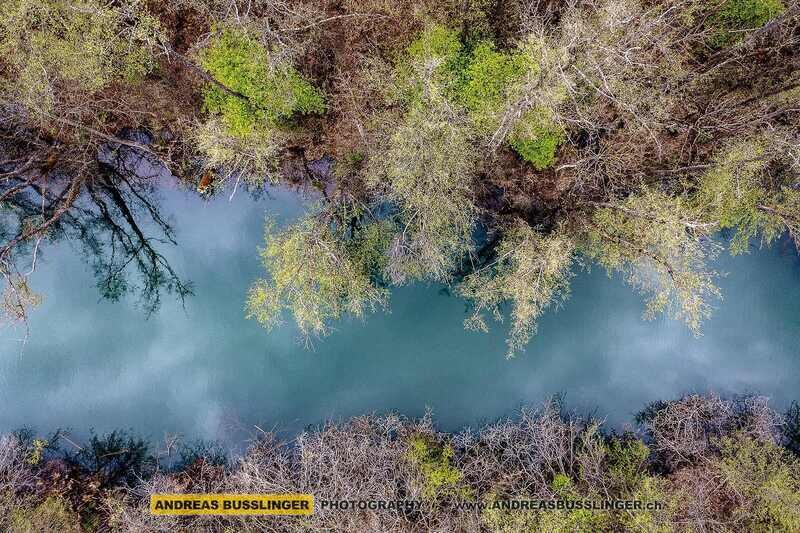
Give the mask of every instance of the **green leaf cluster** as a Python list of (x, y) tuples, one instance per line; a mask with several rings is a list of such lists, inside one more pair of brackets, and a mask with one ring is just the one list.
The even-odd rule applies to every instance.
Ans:
[(498, 125), (498, 118), (510, 102), (520, 95), (525, 76), (534, 68), (529, 56), (519, 51), (509, 52), (498, 51), (492, 42), (482, 41), (473, 49), (470, 59), (463, 72), (459, 95), (459, 100), (467, 109), (476, 129), (482, 133), (491, 133)]
[(523, 159), (530, 163), (538, 170), (542, 170), (552, 167), (556, 160), (556, 152), (559, 145), (563, 143), (566, 138), (564, 128), (555, 122), (545, 109), (537, 108), (527, 112), (517, 124), (515, 130), (509, 138), (510, 145)]
[(705, 237), (714, 224), (706, 223), (698, 210), (683, 197), (674, 197), (650, 188), (644, 188), (642, 192), (603, 206), (592, 213), (591, 223), (587, 226), (584, 253), (611, 272), (615, 271), (624, 274), (627, 282), (649, 296), (644, 317), (652, 320), (656, 314), (666, 311), (672, 316), (683, 320), (698, 335), (701, 322), (711, 314), (710, 300), (718, 298), (720, 293), (714, 282), (717, 274), (707, 266), (716, 255), (718, 246)]
[(785, 450), (773, 442), (757, 440), (742, 434), (723, 437), (719, 443), (721, 454), (718, 465), (724, 480), (736, 494), (740, 495), (743, 505), (737, 510), (749, 531), (800, 531), (800, 462)]
[(710, 44), (716, 47), (722, 47), (731, 45), (743, 39), (748, 30), (758, 29), (777, 16), (785, 11), (785, 6), (781, 0), (726, 0), (719, 9), (711, 18), (711, 24), (718, 29), (710, 39)]
[[(525, 82), (538, 72), (540, 67), (536, 60), (543, 52), (532, 42), (509, 51), (498, 50), (495, 44), (486, 39), (469, 46), (464, 45), (459, 33), (440, 25), (433, 25), (428, 28), (408, 47), (406, 55), (398, 64), (395, 75), (404, 102), (410, 107), (427, 107), (433, 102), (445, 101), (448, 105), (463, 107), (470, 121), (469, 127), (473, 137), (492, 136), (508, 119), (507, 114), (525, 94)], [(546, 108), (539, 107), (525, 112), (514, 128), (509, 140), (510, 146), (539, 171), (554, 165), (556, 149), (565, 139), (564, 128), (554, 122), (552, 114)]]
[(230, 134), (239, 137), (246, 137), (263, 128), (285, 126), (295, 115), (321, 114), (325, 112), (326, 106), (324, 95), (290, 65), (272, 65), (268, 50), (253, 36), (241, 29), (225, 29), (213, 39), (201, 54), (200, 59), (202, 65), (216, 80), (239, 96), (231, 94), (214, 85), (209, 86), (205, 93), (205, 106), (208, 111), (221, 116)]
[(384, 304), (387, 296), (386, 291), (372, 284), (370, 268), (380, 262), (376, 248), (384, 242), (379, 230), (372, 230), (350, 247), (335, 235), (329, 224), (321, 223), (311, 216), (281, 232), (276, 231), (272, 224), (267, 225), (265, 236), (266, 247), (261, 251), (262, 261), (270, 278), (259, 280), (250, 288), (247, 304), (247, 316), (256, 320), (269, 329), (281, 323), (284, 310), (290, 312), (304, 337), (327, 334), (330, 330), (330, 322), (337, 320), (347, 313), (357, 317)]
[(17, 507), (11, 511), (11, 530), (17, 533), (39, 533), (45, 531), (57, 531), (65, 533), (78, 533), (83, 530), (78, 526), (80, 522), (77, 517), (69, 508), (67, 504), (62, 498), (55, 496), (50, 496), (38, 505)]
[(7, 0), (0, 11), (0, 55), (14, 72), (5, 89), (32, 111), (51, 111), (58, 91), (78, 91), (96, 92), (116, 80), (137, 81), (153, 69), (156, 64), (151, 50), (163, 37), (158, 21), (136, 1), (127, 2), (118, 7), (108, 3), (94, 0)]
[(465, 325), (468, 329), (487, 331), (484, 313), (488, 312), (497, 320), (502, 320), (501, 306), (506, 302), (511, 302), (511, 328), (508, 341), (508, 357), (512, 356), (526, 345), (536, 330), (536, 322), (548, 307), (560, 304), (568, 295), (575, 244), (561, 231), (555, 231), (549, 235), (543, 235), (524, 223), (520, 223), (505, 232), (496, 250), (496, 259), (488, 265), (467, 276), (458, 288), (458, 294), (473, 301), (474, 309), (472, 316), (466, 320)]
[(735, 144), (718, 156), (710, 169), (701, 176), (693, 202), (710, 220), (718, 223), (720, 228), (735, 230), (730, 246), (731, 253), (736, 254), (747, 252), (751, 241), (758, 237), (763, 245), (769, 245), (787, 229), (797, 238), (797, 230), (800, 226), (800, 192), (792, 187), (792, 174), (788, 173), (786, 180), (782, 179), (780, 173), (770, 171), (790, 150), (777, 143), (774, 137), (753, 137)]
[(453, 116), (451, 108), (442, 104), (425, 110), (413, 107), (392, 134), (381, 157), (373, 160), (367, 177), (368, 185), (379, 191), (399, 209), (396, 217), (400, 230), (393, 243), (390, 263), (388, 267), (390, 278), (397, 283), (420, 279), (447, 281), (460, 260), (471, 250), (476, 214), (471, 183), (476, 153), (470, 143), (469, 130), (462, 125), (463, 117)]
[(410, 438), (408, 450), (406, 456), (408, 461), (418, 470), (422, 478), (422, 496), (428, 500), (436, 500), (447, 497), (455, 497), (468, 498), (471, 492), (462, 485), (463, 473), (451, 464), (455, 452), (450, 444), (440, 445), (432, 441), (429, 437), (422, 435), (415, 435)]

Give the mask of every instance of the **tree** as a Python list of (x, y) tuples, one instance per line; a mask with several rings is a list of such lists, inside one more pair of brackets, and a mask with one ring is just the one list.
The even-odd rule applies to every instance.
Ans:
[(472, 234), (476, 221), (476, 209), (473, 201), (472, 178), (475, 154), (471, 147), (468, 130), (458, 115), (443, 102), (427, 109), (415, 108), (409, 110), (403, 122), (392, 134), (382, 158), (372, 161), (367, 183), (396, 206), (398, 222), (401, 228), (391, 243), (387, 268), (390, 280), (398, 284), (413, 280), (428, 279), (438, 281), (449, 281), (460, 262), (472, 250)]
[(800, 191), (797, 187), (800, 177), (800, 146), (798, 141), (780, 134), (762, 134), (733, 144), (717, 156), (707, 171), (700, 176), (697, 192), (693, 199), (698, 208), (704, 210), (708, 219), (719, 223), (720, 229), (733, 229), (735, 232), (730, 245), (731, 252), (735, 254), (746, 252), (752, 240), (759, 237), (762, 245), (768, 245), (787, 230), (796, 242), (800, 243)]
[(387, 292), (374, 285), (366, 268), (367, 263), (351, 256), (351, 251), (335, 234), (329, 223), (321, 219), (309, 217), (279, 233), (272, 224), (268, 224), (265, 233), (266, 246), (261, 252), (262, 260), (270, 278), (257, 281), (251, 288), (247, 300), (248, 318), (254, 318), (269, 330), (281, 322), (283, 313), (287, 311), (291, 313), (301, 333), (308, 342), (312, 336), (330, 333), (330, 322), (339, 319), (346, 313), (359, 317), (386, 304)]
[(701, 322), (711, 314), (711, 299), (719, 297), (720, 293), (714, 282), (716, 273), (707, 266), (718, 252), (718, 246), (705, 236), (715, 227), (715, 223), (706, 223), (684, 198), (671, 196), (646, 187), (642, 192), (617, 201), (600, 204), (585, 226), (584, 252), (610, 272), (618, 271), (625, 276), (626, 281), (649, 296), (645, 313), (645, 318), (652, 318), (659, 312), (666, 311), (672, 316), (682, 319), (695, 333), (699, 333)]
[(472, 301), (475, 308), (472, 315), (465, 323), (468, 329), (487, 331), (484, 313), (489, 313), (497, 320), (502, 320), (502, 304), (511, 302), (511, 332), (507, 341), (509, 358), (524, 347), (536, 331), (537, 321), (548, 307), (558, 304), (566, 298), (569, 292), (569, 281), (575, 246), (570, 238), (561, 230), (545, 235), (523, 223), (519, 222), (504, 233), (495, 250), (496, 260), (468, 275), (458, 287), (459, 294)]

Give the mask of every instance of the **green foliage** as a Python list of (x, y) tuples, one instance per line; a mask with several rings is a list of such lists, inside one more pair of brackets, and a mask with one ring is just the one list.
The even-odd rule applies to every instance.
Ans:
[(138, 1), (123, 2), (119, 7), (94, 0), (6, 0), (0, 13), (0, 58), (11, 67), (13, 74), (5, 89), (32, 112), (53, 110), (57, 92), (78, 90), (91, 93), (99, 90), (116, 80), (134, 81), (140, 79), (154, 67), (152, 48), (164, 38), (158, 23)]
[[(604, 511), (595, 511), (587, 509), (574, 509), (570, 510), (544, 511), (539, 512), (539, 523), (536, 531), (550, 531), (562, 533), (600, 531), (607, 530), (610, 524), (610, 514)], [(561, 473), (554, 476), (551, 487), (556, 499), (567, 500), (585, 500), (594, 498), (580, 493), (571, 478), (565, 474)]]
[(800, 463), (779, 446), (771, 442), (759, 441), (742, 434), (735, 434), (721, 439), (720, 443), (721, 455), (718, 465), (724, 480), (740, 498), (739, 507), (736, 512), (745, 523), (749, 531), (800, 531)]
[(275, 182), (278, 180), (279, 156), (286, 139), (286, 134), (278, 128), (263, 126), (256, 129), (246, 136), (231, 135), (221, 120), (213, 118), (195, 128), (192, 138), (199, 150), (205, 157), (205, 165), (210, 173), (219, 168), (224, 174), (240, 176), (250, 185), (258, 186), (267, 181)]
[(355, 235), (346, 244), (348, 255), (361, 271), (370, 276), (372, 280), (380, 283), (383, 279), (388, 260), (386, 252), (395, 233), (395, 228), (393, 223), (389, 221), (380, 221), (358, 228)]
[(232, 95), (213, 85), (208, 87), (205, 94), (205, 104), (208, 111), (221, 115), (227, 130), (232, 136), (247, 137), (264, 127), (275, 127), (285, 125), (296, 115), (317, 114), (325, 113), (326, 108), (325, 99), (322, 93), (314, 87), (291, 66), (271, 64), (269, 52), (255, 37), (240, 29), (225, 29), (213, 39), (202, 53), (200, 58), (202, 66), (218, 81), (232, 91), (242, 96)]
[(653, 476), (642, 476), (636, 489), (627, 496), (631, 500), (640, 501), (644, 504), (659, 502), (663, 508), (650, 510), (644, 509), (633, 512), (618, 513), (616, 517), (620, 523), (621, 530), (640, 533), (670, 533), (679, 530), (676, 526), (676, 516), (681, 510), (686, 508), (687, 502), (681, 500), (680, 495), (668, 493), (668, 484), (664, 479)]
[(369, 184), (397, 206), (398, 210), (397, 218), (402, 230), (393, 241), (390, 251), (390, 262), (387, 268), (389, 276), (396, 284), (417, 279), (448, 280), (460, 260), (470, 251), (476, 210), (472, 198), (472, 177), (474, 170), (475, 152), (470, 143), (469, 132), (463, 125), (463, 117), (452, 115), (452, 110), (446, 105), (425, 110), (414, 108), (408, 112), (403, 123), (395, 129), (382, 156), (373, 160), (367, 179)]
[(486, 41), (477, 44), (462, 75), (463, 81), (460, 90), (459, 99), (467, 109), (476, 129), (483, 133), (489, 133), (498, 127), (500, 118), (508, 105), (520, 95), (524, 78), (533, 67), (528, 56), (520, 52), (505, 53), (497, 50), (493, 43)]
[(779, 173), (773, 172), (775, 163), (791, 151), (774, 137), (761, 136), (736, 143), (718, 156), (709, 170), (701, 176), (699, 186), (693, 201), (697, 208), (703, 210), (710, 221), (717, 222), (720, 228), (736, 230), (730, 245), (731, 254), (747, 253), (751, 240), (758, 237), (763, 245), (769, 245), (787, 229), (797, 238), (800, 221), (800, 193), (791, 187), (793, 176), (790, 172), (784, 181)]
[(29, 464), (34, 465), (38, 465), (42, 460), (45, 451), (49, 445), (49, 441), (45, 439), (39, 439), (37, 438), (32, 441), (29, 454), (26, 460)]
[(722, 47), (733, 44), (743, 39), (747, 31), (759, 28), (786, 10), (782, 0), (725, 0), (718, 11), (711, 16), (711, 24), (718, 29), (709, 41), (713, 46)]
[(624, 494), (632, 493), (642, 484), (646, 476), (646, 462), (650, 453), (649, 449), (641, 440), (629, 437), (612, 438), (607, 448), (608, 475), (613, 485)]
[(568, 296), (574, 249), (574, 243), (561, 231), (556, 231), (546, 236), (520, 222), (505, 232), (496, 250), (496, 260), (466, 277), (458, 289), (459, 294), (473, 301), (474, 309), (472, 316), (464, 322), (468, 329), (487, 331), (484, 313), (489, 312), (496, 320), (502, 320), (501, 305), (508, 301), (512, 303), (510, 336), (507, 341), (510, 357), (524, 347), (536, 330), (536, 322), (548, 307), (564, 300)]
[(436, 500), (449, 497), (458, 498), (470, 498), (470, 490), (462, 486), (463, 473), (451, 464), (455, 452), (450, 444), (440, 445), (433, 442), (428, 437), (421, 435), (416, 435), (410, 438), (408, 451), (406, 456), (409, 462), (418, 470), (422, 478), (422, 496), (429, 500)]
[(430, 25), (408, 47), (405, 54), (397, 63), (394, 76), (401, 101), (411, 108), (419, 106), (425, 107), (453, 98), (459, 82), (465, 59), (459, 33), (441, 25)]
[(11, 530), (15, 533), (38, 533), (45, 532), (80, 533), (82, 529), (78, 526), (79, 522), (78, 518), (69, 508), (64, 500), (55, 496), (47, 498), (44, 502), (37, 505), (14, 508), (11, 514)]
[(717, 254), (716, 245), (704, 236), (712, 224), (704, 223), (699, 213), (683, 198), (669, 196), (659, 191), (645, 189), (642, 193), (608, 204), (595, 211), (586, 232), (585, 253), (610, 271), (623, 272), (627, 282), (650, 296), (644, 316), (650, 320), (658, 313), (666, 311), (672, 316), (683, 320), (691, 330), (698, 334), (702, 320), (710, 316), (711, 310), (710, 300), (721, 296), (714, 282), (717, 274), (706, 265)]
[(509, 140), (511, 147), (525, 160), (530, 163), (539, 171), (554, 166), (557, 147), (565, 141), (565, 130), (549, 117), (546, 111), (540, 108), (527, 112), (518, 123)]
[[(377, 261), (374, 251), (369, 250), (369, 246), (363, 243), (353, 247), (361, 254), (351, 258), (347, 245), (333, 233), (330, 225), (319, 222), (314, 217), (305, 219), (281, 232), (276, 232), (272, 224), (268, 224), (265, 233), (266, 246), (261, 252), (261, 258), (270, 278), (257, 281), (250, 289), (247, 304), (248, 318), (254, 318), (268, 330), (281, 323), (284, 310), (291, 313), (301, 332), (307, 339), (312, 335), (324, 335), (330, 331), (330, 322), (339, 319), (345, 313), (360, 317), (366, 312), (384, 304), (387, 296), (386, 291), (378, 288), (371, 282), (370, 273), (364, 269)], [(366, 241), (373, 245), (378, 239), (373, 235)]]

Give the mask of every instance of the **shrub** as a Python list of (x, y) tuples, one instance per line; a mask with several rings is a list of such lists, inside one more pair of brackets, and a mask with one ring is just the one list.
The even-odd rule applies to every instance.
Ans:
[(747, 529), (753, 531), (800, 531), (800, 462), (775, 443), (756, 440), (740, 433), (723, 437), (720, 441), (721, 457), (717, 463), (725, 481), (737, 496), (739, 507), (734, 513), (747, 525)]
[(428, 436), (416, 435), (410, 438), (407, 456), (410, 463), (417, 468), (422, 478), (422, 497), (431, 500), (447, 497), (469, 497), (470, 491), (462, 485), (463, 473), (451, 464), (454, 456), (454, 450), (450, 444), (439, 445), (433, 442)]
[(476, 46), (472, 53), (470, 60), (463, 73), (463, 81), (460, 92), (460, 100), (467, 109), (478, 131), (487, 133), (496, 128), (500, 116), (509, 102), (520, 90), (523, 79), (532, 66), (527, 56), (521, 53), (507, 53), (496, 50), (494, 44), (484, 40)]
[(635, 491), (645, 479), (646, 473), (646, 462), (649, 456), (650, 450), (641, 440), (627, 436), (620, 438), (612, 438), (607, 448), (608, 466), (608, 475), (613, 485), (623, 493), (629, 493)]
[(95, 92), (118, 80), (137, 81), (156, 65), (151, 49), (164, 38), (158, 21), (136, 3), (129, 5), (127, 12), (108, 3), (94, 0), (79, 0), (67, 2), (60, 0), (11, 0), (3, 2), (3, 8), (0, 12), (0, 56), (14, 71), (7, 87), (30, 112), (51, 111), (57, 97), (80, 91)]
[(407, 48), (404, 55), (398, 62), (395, 69), (395, 77), (399, 98), (410, 107), (420, 106), (425, 107), (443, 98), (450, 100), (455, 94), (464, 64), (463, 48), (458, 32), (441, 25), (430, 25)]
[(216, 36), (202, 53), (200, 59), (203, 66), (213, 77), (226, 87), (242, 97), (232, 95), (215, 86), (206, 89), (205, 106), (209, 112), (221, 115), (229, 133), (234, 136), (247, 137), (265, 126), (272, 127), (284, 125), (296, 115), (319, 114), (326, 112), (324, 95), (314, 87), (291, 66), (271, 64), (268, 51), (256, 38), (243, 30), (226, 29)]
[(509, 140), (511, 147), (526, 161), (530, 163), (538, 170), (543, 170), (553, 166), (556, 159), (556, 151), (558, 147), (565, 139), (564, 129), (553, 121), (543, 109), (534, 109), (525, 114), (517, 125)]
[(12, 512), (11, 521), (11, 530), (15, 533), (37, 533), (48, 532), (71, 533), (79, 533), (83, 530), (79, 525), (78, 517), (72, 512), (62, 498), (50, 497), (43, 502), (37, 505), (19, 507)]
[(781, 0), (726, 0), (720, 10), (712, 16), (711, 21), (713, 25), (719, 29), (713, 35), (710, 41), (713, 46), (722, 47), (733, 44), (743, 39), (747, 31), (761, 27), (773, 18), (784, 12), (785, 8)]

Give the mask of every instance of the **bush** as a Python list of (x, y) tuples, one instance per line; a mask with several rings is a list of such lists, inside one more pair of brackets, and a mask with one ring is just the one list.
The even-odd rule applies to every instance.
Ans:
[(448, 497), (468, 497), (470, 493), (462, 484), (464, 476), (462, 472), (452, 465), (452, 460), (454, 456), (454, 450), (450, 444), (439, 445), (431, 441), (429, 437), (417, 434), (410, 439), (407, 457), (410, 463), (417, 468), (422, 478), (422, 496), (427, 499), (432, 500)]
[(242, 97), (232, 95), (215, 86), (210, 86), (205, 92), (205, 106), (209, 112), (221, 115), (229, 133), (239, 137), (247, 137), (265, 126), (272, 127), (286, 125), (295, 115), (320, 114), (326, 111), (324, 95), (314, 87), (291, 66), (271, 64), (268, 51), (257, 39), (243, 30), (226, 29), (213, 39), (201, 55), (201, 64), (217, 80), (226, 87)]
[(532, 66), (527, 55), (520, 53), (505, 53), (497, 50), (492, 42), (484, 41), (475, 46), (470, 60), (463, 73), (463, 80), (460, 92), (460, 100), (467, 109), (478, 131), (488, 133), (497, 127), (500, 116), (513, 96), (520, 91), (525, 74), (530, 71)]
[(749, 531), (800, 531), (800, 462), (775, 443), (759, 441), (740, 433), (723, 437), (720, 442), (721, 456), (718, 465), (724, 480), (737, 496), (738, 504), (735, 514), (747, 527)]
[(650, 452), (649, 448), (641, 440), (628, 436), (611, 439), (607, 449), (608, 459), (608, 474), (613, 485), (622, 493), (630, 493), (636, 490), (644, 481), (647, 471), (647, 462)]
[(760, 28), (770, 20), (786, 10), (781, 0), (726, 0), (718, 12), (712, 16), (711, 21), (713, 25), (720, 29), (711, 37), (711, 45), (718, 47), (724, 47), (735, 43), (743, 39), (746, 34), (746, 30), (750, 30)]
[(526, 161), (530, 163), (538, 170), (543, 170), (553, 166), (556, 159), (556, 151), (558, 147), (565, 139), (564, 129), (550, 118), (544, 110), (536, 109), (529, 112), (523, 117), (510, 137), (509, 142), (512, 148)]
[(78, 524), (80, 523), (77, 515), (73, 513), (62, 499), (55, 497), (50, 497), (40, 504), (31, 506), (20, 507), (12, 511), (11, 522), (11, 530), (15, 533), (81, 533), (82, 529)]

